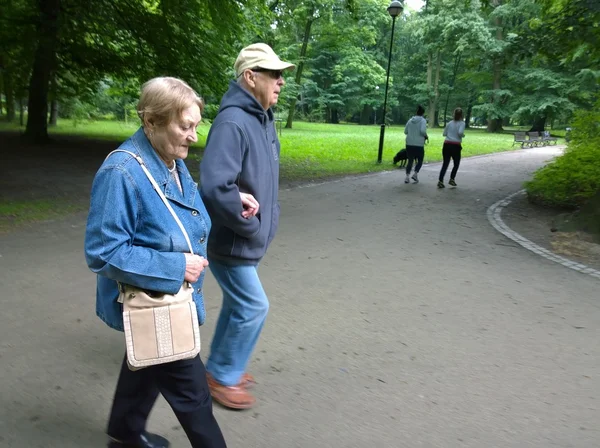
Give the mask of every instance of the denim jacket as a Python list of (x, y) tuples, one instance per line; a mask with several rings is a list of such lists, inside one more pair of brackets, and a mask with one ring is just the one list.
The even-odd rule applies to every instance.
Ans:
[[(97, 290), (96, 313), (107, 325), (123, 332), (122, 306), (118, 301), (118, 282), (133, 285), (143, 289), (175, 294), (183, 284), (186, 264), (184, 252), (189, 252), (188, 244), (175, 220), (152, 186), (139, 164), (131, 155), (117, 151), (106, 159), (94, 178), (85, 238), (85, 256), (89, 268), (97, 274)], [(139, 154), (167, 198), (188, 233), (195, 254), (206, 257), (207, 241), (211, 223), (198, 189), (183, 161), (176, 160), (183, 193), (169, 174), (167, 167), (150, 144), (141, 128), (118, 148)], [(204, 271), (194, 285), (193, 297), (196, 304), (200, 324), (205, 321), (205, 313), (202, 288)]]

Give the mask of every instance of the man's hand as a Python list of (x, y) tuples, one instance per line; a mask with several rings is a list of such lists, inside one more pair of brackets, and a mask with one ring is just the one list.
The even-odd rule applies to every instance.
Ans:
[(257, 214), (259, 209), (259, 205), (258, 201), (254, 197), (254, 196), (248, 193), (240, 193), (240, 199), (243, 207), (242, 216), (247, 219), (251, 218)]
[(195, 254), (185, 253), (186, 265), (186, 269), (185, 273), (184, 280), (191, 283), (195, 283), (199, 278), (201, 274), (204, 269), (209, 263), (205, 258)]

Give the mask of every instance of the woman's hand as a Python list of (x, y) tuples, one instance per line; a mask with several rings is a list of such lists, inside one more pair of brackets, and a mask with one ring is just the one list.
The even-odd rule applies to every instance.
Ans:
[(195, 254), (185, 253), (186, 265), (184, 280), (191, 283), (195, 283), (199, 278), (201, 274), (204, 269), (209, 263), (205, 258)]
[(242, 216), (247, 219), (251, 218), (257, 214), (259, 209), (259, 204), (252, 194), (246, 193), (240, 193), (240, 199), (243, 207)]

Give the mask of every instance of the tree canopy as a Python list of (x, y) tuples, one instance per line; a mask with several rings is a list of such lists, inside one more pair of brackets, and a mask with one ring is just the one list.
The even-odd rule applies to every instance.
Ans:
[[(292, 127), (295, 119), (332, 122), (349, 121), (365, 124), (381, 121), (392, 20), (386, 11), (388, 0), (269, 0), (239, 0), (235, 2), (207, 0), (0, 0), (0, 82), (6, 119), (15, 120), (17, 110), (27, 118), (26, 136), (38, 140), (47, 139), (47, 128), (58, 116), (69, 117), (87, 116), (129, 119), (141, 82), (161, 74), (182, 77), (208, 100), (207, 116), (213, 114), (232, 74), (232, 66), (239, 49), (255, 41), (270, 43), (281, 57), (297, 63), (297, 71), (289, 76), (276, 111)], [(429, 0), (421, 11), (406, 10), (397, 20), (394, 38), (388, 101), (388, 120), (394, 123), (405, 123), (419, 103), (425, 105), (430, 126), (443, 125), (455, 107), (463, 107), (468, 122), (486, 126), (491, 133), (510, 123), (541, 129), (551, 123), (567, 123), (577, 110), (592, 108), (598, 95), (600, 72), (600, 3), (594, 0)]]

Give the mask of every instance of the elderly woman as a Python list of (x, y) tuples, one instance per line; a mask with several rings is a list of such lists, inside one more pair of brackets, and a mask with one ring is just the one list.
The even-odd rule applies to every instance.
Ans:
[[(98, 171), (93, 182), (85, 242), (86, 259), (91, 270), (97, 274), (97, 315), (110, 327), (123, 332), (122, 304), (117, 301), (119, 295), (118, 284), (133, 285), (144, 290), (176, 294), (185, 280), (194, 286), (193, 299), (197, 307), (199, 324), (203, 323), (205, 316), (202, 289), (206, 259), (206, 243), (211, 223), (197, 187), (183, 161), (187, 156), (190, 145), (197, 141), (196, 129), (201, 120), (203, 101), (187, 83), (175, 78), (163, 77), (152, 79), (143, 85), (137, 110), (143, 126), (118, 149), (129, 151), (141, 157), (189, 235), (194, 254), (189, 253), (190, 249), (177, 223), (149, 181), (137, 160), (129, 153), (119, 152), (109, 155)], [(128, 368), (127, 358), (123, 361), (108, 424), (109, 447), (136, 447), (157, 448), (170, 446), (166, 438), (145, 431), (147, 418), (160, 391), (174, 411), (193, 447), (221, 448), (227, 446), (214, 415), (204, 367), (200, 356), (191, 359), (176, 361), (136, 370)]]

